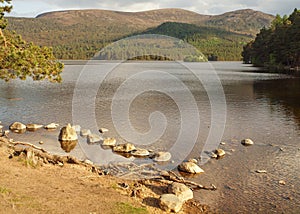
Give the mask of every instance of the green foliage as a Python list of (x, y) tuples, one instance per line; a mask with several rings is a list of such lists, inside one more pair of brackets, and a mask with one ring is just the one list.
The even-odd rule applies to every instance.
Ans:
[(60, 74), (63, 68), (63, 64), (57, 61), (54, 56), (51, 48), (45, 47), (41, 47), (37, 46), (32, 43), (27, 43), (18, 35), (16, 33), (4, 30), (7, 24), (7, 20), (3, 17), (5, 12), (10, 12), (11, 8), (10, 4), (10, 0), (1, 0), (2, 6), (0, 6), (0, 74), (0, 79), (4, 79), (6, 81), (17, 78), (24, 80), (29, 76), (34, 80), (40, 80), (47, 79), (53, 82), (60, 82), (61, 78)]
[(118, 203), (117, 202), (116, 209), (115, 211), (118, 213), (127, 214), (147, 214), (149, 213), (145, 207), (135, 207), (130, 204), (122, 202)]
[[(204, 54), (207, 58), (211, 59), (213, 55), (214, 58), (223, 61), (238, 61), (242, 58), (241, 54), (243, 47), (252, 37), (246, 35), (235, 33), (220, 29), (211, 27), (200, 27), (196, 25), (192, 24), (180, 23), (172, 22), (164, 23), (156, 28), (149, 30), (143, 33), (156, 34), (160, 34), (178, 38), (181, 39), (195, 47)], [(191, 61), (198, 61), (196, 58), (189, 56), (184, 60)]]
[(249, 42), (243, 49), (243, 59), (245, 63), (252, 63), (257, 66), (263, 66), (271, 68), (282, 68), (286, 67), (289, 68), (296, 67), (300, 66), (300, 40), (299, 42), (300, 34), (300, 10), (295, 9), (293, 13), (289, 17), (285, 16), (281, 17), (278, 14), (272, 23), (271, 27), (267, 29), (265, 28), (261, 29), (259, 33), (256, 37), (254, 41)]

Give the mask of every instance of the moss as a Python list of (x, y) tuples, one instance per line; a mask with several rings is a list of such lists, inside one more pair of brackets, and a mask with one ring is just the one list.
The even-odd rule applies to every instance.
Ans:
[(115, 207), (114, 213), (131, 214), (149, 214), (149, 213), (145, 207), (135, 207), (132, 205), (128, 203), (120, 202), (118, 202)]

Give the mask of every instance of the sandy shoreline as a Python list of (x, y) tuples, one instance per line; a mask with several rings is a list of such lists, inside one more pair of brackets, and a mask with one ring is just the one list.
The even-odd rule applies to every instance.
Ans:
[[(60, 157), (63, 163), (57, 164), (51, 163), (51, 161), (45, 162), (41, 158), (37, 158), (37, 163), (31, 162), (27, 151), (33, 151), (32, 149), (24, 151), (24, 147), (16, 146), (12, 146), (6, 138), (0, 138), (0, 163), (2, 174), (0, 178), (0, 209), (6, 213), (102, 213), (166, 213), (159, 208), (158, 201), (160, 194), (167, 192), (167, 186), (162, 183), (148, 180), (140, 181), (127, 180), (107, 175), (103, 175), (98, 171), (93, 169), (92, 165), (76, 163), (76, 161), (68, 161), (69, 159), (64, 157)], [(199, 201), (190, 200), (184, 204), (182, 210), (178, 213), (211, 213), (206, 206), (200, 205)], [(34, 151), (38, 157), (38, 152)]]

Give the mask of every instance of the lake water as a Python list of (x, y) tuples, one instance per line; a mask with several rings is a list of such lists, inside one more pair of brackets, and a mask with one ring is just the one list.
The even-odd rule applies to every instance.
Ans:
[[(175, 164), (185, 159), (202, 157), (200, 162), (206, 173), (188, 178), (204, 185), (217, 185), (218, 191), (196, 191), (195, 196), (202, 203), (210, 205), (215, 210), (230, 213), (300, 213), (300, 79), (286, 75), (260, 73), (255, 68), (236, 62), (193, 63), (184, 64), (172, 62), (131, 62), (119, 64), (106, 62), (102, 63), (95, 62), (85, 65), (79, 65), (75, 62), (65, 66), (62, 84), (14, 80), (8, 83), (0, 81), (0, 119), (6, 127), (15, 121), (45, 124), (55, 122), (60, 124), (75, 123), (96, 133), (99, 127), (105, 127), (110, 130), (108, 136), (116, 137), (119, 143), (129, 141), (141, 147), (159, 151), (171, 150)], [(99, 164), (105, 164), (111, 161), (133, 161), (142, 162), (145, 160), (124, 157), (114, 154), (109, 150), (104, 150), (98, 145), (88, 145), (82, 137), (80, 143), (70, 154), (82, 158), (88, 158)], [(40, 140), (44, 141), (44, 148), (54, 153), (65, 154), (57, 140), (59, 130), (53, 131), (39, 130), (35, 132), (27, 132), (21, 135), (11, 134), (12, 138), (30, 142), (37, 145)], [(218, 160), (206, 158), (205, 151), (217, 147), (224, 149), (227, 153), (225, 157)], [(251, 138), (255, 144), (249, 147), (241, 146), (240, 141), (245, 138)], [(266, 170), (268, 173), (257, 173), (256, 170)], [(161, 166), (167, 168), (172, 166), (172, 163)], [(287, 185), (278, 184), (282, 179)], [(225, 145), (218, 144), (225, 141)]]

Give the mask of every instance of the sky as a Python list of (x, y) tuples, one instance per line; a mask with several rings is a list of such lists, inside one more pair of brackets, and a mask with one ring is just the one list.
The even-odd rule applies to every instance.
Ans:
[(248, 8), (275, 15), (278, 14), (283, 15), (285, 14), (290, 15), (295, 8), (300, 9), (300, 0), (172, 0), (174, 1), (166, 0), (94, 0), (11, 0), (14, 7), (13, 11), (9, 16), (34, 17), (44, 12), (75, 9), (102, 9), (132, 12), (166, 8), (180, 8), (190, 10), (202, 14), (216, 15), (235, 10)]

